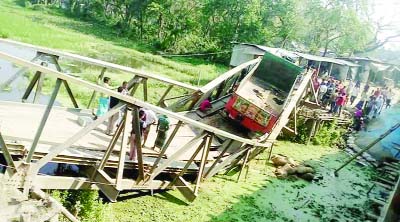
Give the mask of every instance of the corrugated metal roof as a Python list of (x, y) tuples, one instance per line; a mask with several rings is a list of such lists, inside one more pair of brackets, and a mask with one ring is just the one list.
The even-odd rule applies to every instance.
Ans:
[(295, 52), (280, 48), (276, 48), (259, 45), (255, 44), (247, 43), (239, 43), (237, 44), (252, 46), (264, 51), (267, 52), (271, 53), (278, 56), (284, 56), (292, 58), (296, 58), (301, 57), (309, 60), (316, 61), (326, 62), (341, 65), (353, 67), (358, 67), (359, 65), (358, 64), (343, 60), (339, 59), (332, 58), (313, 55), (307, 54), (305, 53)]
[(335, 64), (349, 66), (353, 67), (357, 67), (360, 65), (357, 65), (357, 64), (342, 60), (333, 58), (319, 56), (302, 53), (296, 52), (296, 54), (303, 58), (314, 61), (318, 61), (323, 62), (333, 63)]

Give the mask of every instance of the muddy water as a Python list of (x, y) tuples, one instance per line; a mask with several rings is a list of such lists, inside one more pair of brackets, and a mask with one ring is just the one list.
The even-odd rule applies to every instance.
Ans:
[[(389, 109), (384, 109), (378, 117), (374, 119), (370, 120), (367, 126), (367, 130), (359, 132), (355, 140), (356, 144), (362, 147), (366, 146), (397, 123), (400, 123), (400, 104), (396, 104), (396, 105)], [(400, 148), (400, 129), (398, 129), (392, 133), (375, 145), (369, 152), (373, 156), (378, 159), (381, 159), (385, 157), (394, 157), (400, 160), (400, 152), (394, 148), (396, 147)], [(395, 145), (397, 142), (398, 146)]]

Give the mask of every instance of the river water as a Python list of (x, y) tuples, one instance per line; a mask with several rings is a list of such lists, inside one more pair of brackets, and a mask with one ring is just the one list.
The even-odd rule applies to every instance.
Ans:
[[(397, 123), (400, 123), (400, 104), (396, 104), (389, 109), (384, 109), (381, 113), (377, 118), (373, 119), (368, 123), (366, 131), (360, 131), (357, 135), (355, 142), (362, 148), (366, 146)], [(400, 148), (400, 129), (397, 129), (385, 138), (379, 142), (373, 147), (368, 152), (377, 159), (379, 160), (385, 157), (392, 157), (400, 159), (400, 151), (396, 150), (395, 147)]]
[[(0, 90), (0, 100), (7, 101), (11, 101), (20, 102), (22, 97), (29, 82), (29, 80), (26, 76), (26, 71), (12, 81), (10, 85)], [(30, 50), (31, 49), (22, 48), (2, 43), (0, 43), (0, 51), (4, 52), (11, 55), (16, 56), (20, 58), (28, 60), (32, 60), (36, 55), (36, 51)], [(21, 68), (14, 65), (10, 62), (0, 59), (0, 86), (12, 79), (15, 75)], [(49, 96), (44, 95), (40, 95), (38, 103), (43, 104), (48, 104)], [(27, 101), (33, 101), (34, 92), (33, 94), (32, 92)], [(48, 66), (55, 69), (53, 65)], [(55, 104), (60, 105), (59, 102)], [(37, 63), (41, 63), (38, 60)], [(32, 72), (31, 70), (27, 72)]]

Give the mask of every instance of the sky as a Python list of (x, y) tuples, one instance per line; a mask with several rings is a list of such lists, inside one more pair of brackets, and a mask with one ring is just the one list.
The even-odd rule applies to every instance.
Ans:
[[(378, 36), (382, 39), (383, 39), (387, 36), (393, 35), (393, 34), (397, 32), (395, 31), (400, 32), (400, 0), (374, 0), (373, 3), (373, 9), (374, 13), (373, 16), (374, 20), (378, 21), (382, 21), (385, 23), (390, 23), (394, 26), (390, 28), (391, 29), (384, 32), (383, 32), (381, 36)], [(389, 43), (384, 47), (393, 49), (400, 50), (400, 37), (397, 38), (392, 41), (394, 42)]]

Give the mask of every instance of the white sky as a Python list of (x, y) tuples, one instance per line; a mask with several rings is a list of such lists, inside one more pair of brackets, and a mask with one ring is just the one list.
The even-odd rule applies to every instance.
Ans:
[[(400, 32), (400, 0), (374, 0), (374, 4), (373, 8), (374, 14), (374, 19), (378, 21), (382, 21), (385, 23), (390, 23), (394, 26), (389, 28), (391, 30), (387, 30), (379, 37), (383, 38), (387, 36), (393, 35), (393, 33)], [(400, 49), (400, 37), (392, 40), (394, 41), (390, 43), (385, 46), (385, 48), (392, 48)]]

